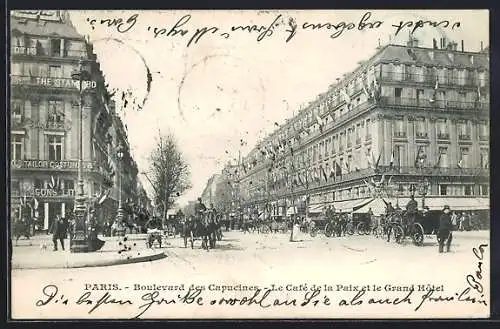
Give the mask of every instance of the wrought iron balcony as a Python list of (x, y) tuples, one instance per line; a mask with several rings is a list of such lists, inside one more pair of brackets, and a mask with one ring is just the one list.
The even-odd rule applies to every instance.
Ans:
[(400, 132), (396, 131), (394, 133), (394, 137), (399, 138), (406, 138), (407, 136), (406, 132), (398, 131)]
[(471, 135), (469, 134), (459, 134), (459, 140), (469, 140), (471, 139)]
[(450, 137), (449, 133), (437, 133), (437, 139), (445, 140), (449, 140), (450, 138)]
[(416, 132), (416, 138), (423, 139), (427, 139), (428, 137), (428, 133), (426, 132)]
[[(382, 81), (391, 82), (400, 82), (404, 81), (408, 82), (421, 83), (425, 84), (429, 86), (434, 86), (436, 82), (436, 74), (422, 74), (401, 72), (391, 71), (383, 71), (381, 79)], [(475, 77), (465, 77), (467, 78), (452, 77), (447, 75), (445, 76), (438, 76), (438, 84), (446, 86), (457, 86), (476, 87), (480, 82), (482, 86), (483, 85), (488, 85), (488, 79), (486, 78), (482, 80), (482, 81)]]
[(49, 49), (49, 47), (43, 47), (39, 46), (37, 47), (15, 46), (11, 46), (11, 54), (15, 56), (16, 55), (32, 56), (45, 57), (72, 58), (87, 58), (88, 55), (86, 51), (82, 50), (75, 50), (63, 49), (62, 54), (60, 49)]

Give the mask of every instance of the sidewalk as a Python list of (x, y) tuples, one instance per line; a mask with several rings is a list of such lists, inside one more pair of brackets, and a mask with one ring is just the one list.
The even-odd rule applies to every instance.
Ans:
[[(65, 240), (65, 250), (60, 249), (60, 244), (58, 251), (53, 251), (53, 244), (50, 236), (46, 235), (37, 235), (28, 240), (24, 239), (18, 241), (18, 246), (13, 241), (11, 269), (42, 269), (94, 267), (118, 265), (158, 260), (167, 257), (163, 249), (146, 249), (145, 236), (133, 235), (127, 236), (127, 243), (120, 245), (117, 237), (100, 237), (100, 239), (106, 241), (102, 249), (96, 252), (88, 253), (71, 253), (69, 250), (69, 239)], [(47, 246), (43, 249), (41, 246)]]

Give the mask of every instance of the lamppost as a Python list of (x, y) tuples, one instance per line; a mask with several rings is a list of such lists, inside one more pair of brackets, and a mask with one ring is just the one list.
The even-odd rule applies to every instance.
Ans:
[(430, 183), (427, 178), (424, 178), (419, 184), (418, 192), (422, 197), (422, 210), (425, 206), (425, 198), (427, 194), (430, 187)]
[[(118, 188), (119, 192), (118, 197), (118, 206), (117, 213), (115, 221), (118, 227), (120, 227), (120, 231), (123, 227), (123, 220), (124, 214), (123, 210), (122, 191), (122, 162), (124, 155), (124, 148), (120, 141), (120, 143), (117, 148), (116, 153), (117, 158), (118, 162)], [(124, 234), (124, 229), (122, 233), (120, 234)]]
[(86, 206), (86, 198), (84, 189), (83, 172), (83, 119), (84, 93), (83, 84), (91, 79), (90, 73), (83, 68), (84, 59), (80, 59), (78, 70), (72, 71), (72, 79), (78, 81), (79, 81), (79, 86), (78, 129), (78, 189), (75, 198), (75, 221), (73, 229), (73, 235), (70, 244), (70, 250), (75, 253), (80, 252), (89, 252), (88, 240), (86, 220), (87, 211)]

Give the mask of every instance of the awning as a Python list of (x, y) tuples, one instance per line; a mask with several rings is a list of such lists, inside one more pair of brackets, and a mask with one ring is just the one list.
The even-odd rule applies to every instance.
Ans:
[(490, 202), (489, 198), (479, 197), (474, 198), (466, 197), (440, 197), (436, 198), (425, 198), (425, 206), (429, 206), (429, 210), (442, 210), (445, 205), (450, 206), (451, 210), (465, 211), (470, 210), (486, 210), (490, 209)]
[(376, 198), (378, 199), (374, 199), (352, 213), (357, 213), (364, 214), (368, 213), (371, 207), (372, 212), (375, 216), (379, 216), (386, 213), (386, 202), (382, 199)]
[(368, 199), (359, 199), (343, 201), (338, 202), (333, 204), (336, 210), (339, 210), (343, 212), (351, 212), (356, 209), (363, 206), (364, 205), (372, 200), (371, 198), (366, 198)]
[(296, 208), (298, 207), (289, 207), (287, 210), (286, 214), (287, 216), (296, 214), (297, 213), (297, 209)]
[(314, 204), (316, 205), (311, 205), (309, 209), (309, 213), (321, 213), (323, 211), (324, 205), (322, 204)]

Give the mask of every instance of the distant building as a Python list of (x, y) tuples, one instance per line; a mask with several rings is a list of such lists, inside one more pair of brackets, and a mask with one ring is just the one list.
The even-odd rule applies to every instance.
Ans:
[(269, 206), (274, 216), (286, 216), (303, 210), (311, 214), (321, 212), (327, 203), (341, 210), (350, 211), (376, 197), (381, 197), (404, 207), (410, 195), (425, 197), (424, 204), (436, 210), (447, 204), (456, 209), (489, 209), (489, 56), (487, 52), (468, 52), (457, 49), (457, 44), (441, 41), (441, 47), (429, 48), (419, 47), (417, 39), (411, 38), (407, 45), (388, 45), (379, 48), (373, 56), (332, 86), (293, 118), (288, 120), (244, 157), (240, 170), (240, 199), (246, 212), (256, 207), (260, 211)]

